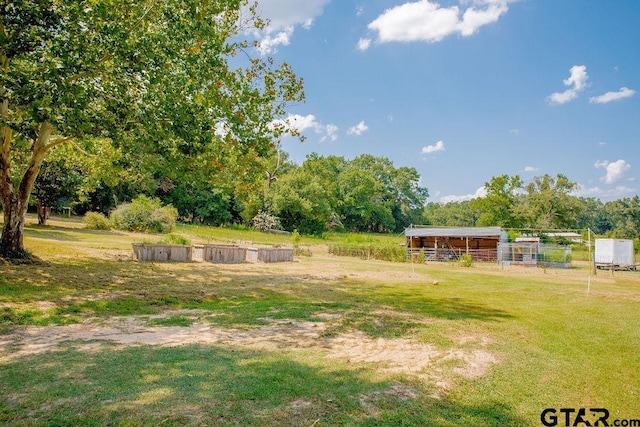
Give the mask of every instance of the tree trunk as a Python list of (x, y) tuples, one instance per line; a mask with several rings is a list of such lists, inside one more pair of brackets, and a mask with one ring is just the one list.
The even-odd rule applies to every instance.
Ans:
[(38, 225), (40, 225), (45, 226), (50, 215), (51, 209), (51, 207), (45, 206), (42, 203), (38, 198), (37, 201), (37, 209)]
[(7, 258), (22, 258), (26, 256), (26, 253), (24, 249), (23, 238), (24, 224), (25, 214), (20, 212), (22, 210), (19, 203), (11, 203), (8, 205), (3, 206), (4, 210), (4, 222), (0, 244), (0, 256)]
[(0, 153), (0, 193), (4, 215), (4, 223), (0, 240), (0, 256), (7, 258), (23, 258), (29, 255), (24, 251), (23, 235), (25, 218), (30, 194), (38, 174), (46, 153), (50, 147), (47, 144), (54, 128), (46, 122), (40, 125), (38, 136), (33, 145), (31, 158), (23, 175), (17, 190), (13, 186), (11, 178), (9, 149), (11, 133), (7, 132), (3, 138)]

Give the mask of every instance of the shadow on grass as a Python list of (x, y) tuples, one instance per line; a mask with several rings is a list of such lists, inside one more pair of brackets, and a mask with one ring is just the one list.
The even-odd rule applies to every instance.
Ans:
[(397, 381), (373, 382), (365, 372), (318, 360), (317, 356), (310, 360), (298, 360), (286, 354), (199, 346), (171, 348), (136, 347), (121, 349), (102, 345), (88, 353), (72, 348), (0, 365), (0, 382), (4, 391), (0, 400), (0, 422), (4, 425), (151, 425), (252, 425), (272, 426), (293, 425), (343, 425), (366, 426), (371, 425), (470, 426), (521, 426), (531, 424), (514, 415), (511, 408), (492, 401), (479, 406), (466, 406), (449, 399), (429, 398), (430, 391), (425, 385)]
[[(360, 320), (354, 324), (366, 323), (381, 308), (407, 313), (419, 318), (438, 318), (448, 320), (498, 321), (511, 318), (510, 314), (475, 301), (426, 290), (422, 287), (381, 286), (363, 281), (357, 282), (339, 279), (332, 281), (299, 273), (278, 274), (252, 266), (248, 272), (239, 267), (224, 268), (211, 264), (159, 264), (124, 261), (116, 262), (82, 259), (29, 266), (3, 266), (0, 278), (0, 303), (24, 304), (46, 301), (54, 306), (48, 310), (49, 323), (68, 323), (76, 315), (119, 315), (152, 314), (165, 309), (203, 309), (218, 314), (217, 321), (226, 324), (247, 325), (263, 323), (264, 317), (314, 320), (314, 316), (324, 312), (340, 314), (357, 313)], [(2, 320), (4, 324), (30, 324), (29, 319), (39, 319), (37, 324), (48, 324), (37, 312), (25, 317), (6, 308)], [(413, 326), (398, 324), (400, 332)], [(361, 330), (369, 334), (371, 329), (364, 325)]]
[(79, 233), (90, 235), (103, 236), (123, 236), (126, 234), (124, 233), (112, 230), (94, 230), (83, 228), (76, 228), (59, 226), (47, 225), (45, 226), (33, 224), (25, 226), (25, 234), (26, 236), (57, 241), (81, 241), (76, 235)]
[(24, 226), (25, 236), (43, 239), (48, 239), (56, 241), (66, 241), (71, 242), (77, 241), (81, 240), (71, 233), (77, 233), (77, 230), (67, 229), (60, 227), (33, 225)]

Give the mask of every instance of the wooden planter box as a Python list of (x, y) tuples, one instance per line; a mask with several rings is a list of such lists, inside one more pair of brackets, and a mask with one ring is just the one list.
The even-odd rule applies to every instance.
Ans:
[(193, 257), (193, 247), (189, 245), (149, 244), (141, 243), (133, 243), (133, 259), (139, 261), (161, 261), (184, 262), (192, 261)]
[(247, 248), (237, 247), (239, 246), (223, 245), (204, 245), (203, 252), (203, 260), (207, 262), (218, 263), (245, 263), (247, 256)]
[(198, 262), (204, 261), (204, 245), (193, 245), (192, 260), (195, 261), (200, 261)]
[(146, 262), (153, 261), (180, 262), (202, 261), (216, 263), (233, 263), (254, 262), (263, 262), (267, 263), (276, 262), (293, 262), (294, 249), (290, 248), (247, 248), (230, 245), (181, 245), (159, 244), (133, 243), (133, 260)]
[(252, 262), (293, 262), (293, 258), (294, 250), (291, 248), (248, 248), (246, 257), (247, 261)]

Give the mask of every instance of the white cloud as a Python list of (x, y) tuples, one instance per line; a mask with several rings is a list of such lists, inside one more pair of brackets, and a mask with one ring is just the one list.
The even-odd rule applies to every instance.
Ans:
[(475, 193), (457, 196), (455, 195), (451, 195), (440, 198), (440, 203), (446, 204), (452, 202), (459, 202), (471, 200), (473, 199), (485, 197), (487, 194), (487, 189), (483, 186), (478, 188)]
[(481, 27), (498, 21), (501, 15), (502, 15), (508, 11), (507, 2), (505, 1), (488, 1), (488, 7), (485, 9), (480, 9), (470, 8), (465, 11), (460, 26), (461, 35), (466, 36), (472, 35)]
[(364, 7), (360, 6), (357, 6), (356, 9), (356, 16), (361, 16), (364, 12)]
[(322, 15), (324, 6), (332, 0), (260, 0), (258, 10), (258, 14), (263, 18), (269, 21), (267, 28), (255, 34), (260, 43), (259, 50), (261, 54), (265, 54), (274, 53), (279, 45), (288, 45), (297, 25), (306, 29), (310, 28), (314, 21), (318, 16)]
[(274, 34), (273, 36), (270, 32), (264, 35), (260, 41), (259, 45), (258, 50), (262, 55), (273, 53), (277, 51), (277, 46), (281, 45), (286, 46), (290, 44), (290, 39), (294, 32), (294, 26), (290, 26), (281, 31)]
[(602, 95), (594, 97), (591, 97), (589, 101), (590, 103), (603, 104), (622, 99), (632, 97), (636, 92), (633, 90), (626, 87), (622, 87), (618, 92), (608, 92)]
[(305, 116), (294, 114), (295, 115), (290, 115), (284, 120), (283, 124), (286, 126), (299, 132), (303, 132), (308, 129), (312, 129), (317, 130), (321, 125), (317, 121), (315, 116), (311, 114)]
[(368, 38), (360, 38), (357, 44), (357, 48), (360, 50), (364, 51), (368, 49), (370, 47), (372, 40)]
[(445, 151), (445, 146), (444, 142), (441, 140), (434, 145), (430, 145), (423, 147), (421, 151), (423, 155), (424, 154), (429, 154), (440, 151)]
[(579, 188), (576, 192), (571, 194), (580, 197), (593, 197), (601, 199), (610, 200), (615, 200), (636, 195), (638, 191), (637, 189), (628, 187), (622, 185), (609, 189), (605, 189), (598, 187), (585, 187), (579, 186)]
[(536, 172), (540, 170), (540, 169), (533, 166), (526, 166), (523, 170), (523, 172), (531, 173), (532, 172)]
[(282, 126), (285, 130), (290, 129), (300, 133), (301, 134), (308, 130), (312, 130), (315, 134), (323, 135), (320, 141), (323, 142), (327, 140), (333, 141), (337, 140), (337, 135), (338, 127), (333, 124), (329, 124), (325, 125), (319, 122), (313, 114), (309, 114), (305, 116), (294, 114), (284, 119), (275, 120), (270, 126), (275, 127)]
[(413, 1), (388, 9), (381, 15), (369, 24), (367, 28), (378, 32), (378, 39), (379, 43), (421, 41), (433, 43), (438, 42), (450, 35), (457, 34), (464, 36), (469, 36), (475, 33), (482, 26), (496, 22), (502, 15), (508, 11), (508, 0), (487, 0), (474, 2), (483, 6), (483, 8), (470, 7), (461, 13), (459, 6), (442, 7), (437, 3), (426, 0)]
[(356, 125), (351, 127), (347, 130), (347, 134), (350, 135), (357, 135), (357, 136), (361, 135), (369, 129), (363, 120)]
[(606, 170), (606, 174), (599, 179), (606, 184), (612, 184), (620, 180), (623, 176), (632, 166), (624, 160), (621, 159), (614, 162), (603, 161), (603, 162), (598, 161), (593, 165), (597, 168), (603, 168)]
[(325, 126), (325, 131), (326, 135), (321, 138), (321, 142), (323, 142), (326, 140), (336, 141), (338, 138), (337, 134), (338, 128), (335, 124), (330, 124)]
[(576, 98), (580, 92), (587, 87), (588, 75), (586, 71), (586, 66), (582, 65), (575, 65), (570, 70), (570, 77), (563, 81), (564, 85), (570, 87), (566, 91), (554, 93), (547, 98), (548, 102), (555, 104), (563, 104)]

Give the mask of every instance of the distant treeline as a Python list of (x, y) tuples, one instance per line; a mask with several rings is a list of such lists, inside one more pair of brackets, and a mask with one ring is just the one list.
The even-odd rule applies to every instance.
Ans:
[(119, 204), (130, 201), (140, 194), (154, 196), (176, 208), (182, 221), (215, 225), (236, 224), (250, 225), (257, 215), (269, 215), (276, 218), (276, 228), (308, 234), (320, 234), (326, 231), (391, 232), (397, 233), (412, 224), (439, 226), (500, 226), (504, 228), (557, 229), (590, 229), (597, 235), (635, 239), (640, 237), (640, 199), (636, 196), (604, 203), (598, 199), (573, 196), (578, 184), (561, 174), (540, 176), (525, 184), (519, 176), (498, 175), (485, 184), (486, 196), (471, 200), (444, 204), (427, 202), (428, 190), (420, 185), (420, 176), (415, 168), (394, 166), (389, 159), (365, 154), (350, 160), (336, 156), (309, 155), (301, 166), (289, 161), (285, 152), (275, 150), (268, 156), (243, 163), (241, 158), (214, 167), (206, 163), (197, 166), (177, 164), (170, 168), (160, 162), (156, 168), (137, 169), (124, 163), (118, 166), (120, 173), (101, 177), (88, 168), (83, 168), (60, 152), (44, 163), (34, 191), (34, 200), (51, 207), (72, 206), (76, 214), (94, 211), (107, 214)]

